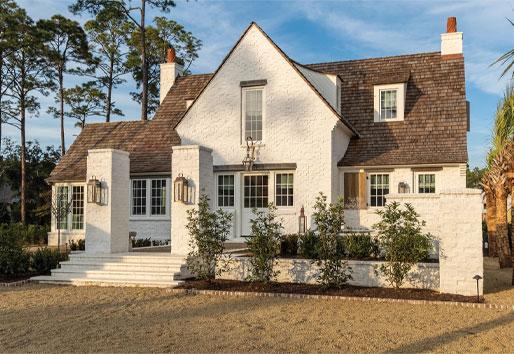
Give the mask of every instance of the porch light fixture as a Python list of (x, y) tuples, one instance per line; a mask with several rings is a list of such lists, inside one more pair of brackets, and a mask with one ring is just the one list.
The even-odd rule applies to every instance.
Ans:
[(188, 200), (188, 180), (180, 173), (176, 179), (174, 181), (174, 200), (175, 202), (179, 202), (186, 203)]
[(244, 166), (246, 171), (250, 171), (253, 169), (253, 165), (255, 160), (255, 142), (254, 142), (252, 137), (248, 136), (246, 139), (246, 143), (247, 147), (246, 150), (246, 155), (242, 162), (243, 166)]
[(409, 185), (408, 186), (407, 182), (400, 182), (398, 185), (398, 193), (401, 194), (409, 193), (410, 192)]
[(102, 189), (101, 182), (93, 176), (87, 183), (87, 202), (90, 203), (95, 203), (99, 205), (101, 204), (102, 200), (101, 195), (102, 197)]
[(300, 211), (299, 222), (299, 234), (305, 234), (306, 230), (306, 218), (304, 210), (304, 207), (302, 206)]

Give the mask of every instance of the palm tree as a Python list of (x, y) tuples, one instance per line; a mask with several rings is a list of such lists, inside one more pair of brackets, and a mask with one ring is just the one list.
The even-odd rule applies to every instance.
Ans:
[(510, 149), (505, 148), (494, 157), (490, 171), (490, 178), (494, 189), (494, 193), (496, 204), (496, 238), (499, 261), (500, 268), (506, 268), (512, 266), (511, 253), (509, 244), (508, 231), (507, 204), (507, 200), (510, 190), (510, 185), (507, 173), (510, 163), (511, 156)]
[(495, 197), (494, 186), (491, 177), (489, 169), (483, 176), (481, 181), (481, 185), (483, 189), (485, 197), (486, 213), (486, 219), (487, 231), (489, 250), (489, 257), (498, 257), (496, 235), (496, 202)]
[[(511, 70), (514, 66), (514, 49), (511, 49), (505, 53), (492, 63), (491, 65), (500, 64), (501, 66), (505, 66), (505, 68), (502, 73), (500, 77), (502, 77)], [(507, 19), (513, 27), (514, 26), (514, 22), (507, 18)], [(513, 70), (512, 76), (514, 79), (514, 72)]]

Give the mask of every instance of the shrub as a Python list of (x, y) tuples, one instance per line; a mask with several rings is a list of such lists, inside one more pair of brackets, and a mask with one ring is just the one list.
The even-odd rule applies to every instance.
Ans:
[(201, 195), (198, 205), (198, 209), (191, 209), (187, 211), (188, 215), (188, 222), (187, 227), (190, 237), (189, 245), (191, 249), (187, 258), (187, 267), (198, 279), (212, 279), (216, 277), (216, 272), (220, 273), (225, 268), (221, 262), (224, 248), (224, 244), (228, 239), (230, 232), (232, 216), (220, 209), (214, 212), (210, 210), (207, 196)]
[(311, 259), (317, 259), (318, 256), (319, 238), (315, 233), (315, 232), (311, 230), (307, 230), (304, 234), (299, 234), (298, 246), (298, 250), (299, 254), (306, 258)]
[(152, 246), (151, 238), (143, 238), (145, 239), (140, 239), (132, 240), (132, 247), (136, 248), (141, 247), (147, 247)]
[(270, 203), (268, 207), (267, 211), (261, 211), (253, 210), (255, 216), (251, 221), (251, 237), (246, 241), (248, 249), (251, 254), (250, 261), (250, 273), (248, 276), (248, 280), (268, 282), (277, 276), (279, 272), (274, 270), (276, 263), (276, 259), (279, 252), (281, 233), (283, 228), (280, 222), (276, 220), (276, 207)]
[(58, 249), (53, 250), (47, 247), (41, 248), (32, 253), (31, 258), (31, 267), (34, 272), (38, 274), (44, 274), (42, 275), (50, 274), (51, 269), (56, 269), (58, 266), (60, 261), (63, 261), (67, 259), (67, 254), (61, 253)]
[(433, 237), (428, 233), (423, 233), (421, 228), (425, 225), (425, 221), (420, 221), (419, 216), (410, 204), (405, 204), (405, 209), (401, 209), (399, 202), (394, 202), (386, 205), (385, 209), (376, 211), (381, 220), (373, 226), (377, 230), (379, 246), (383, 253), (385, 258), (385, 263), (378, 267), (376, 271), (382, 274), (392, 286), (399, 288), (403, 284), (408, 273), (415, 264), (427, 258), (433, 248)]
[(71, 251), (84, 251), (85, 249), (85, 240), (83, 239), (78, 239), (77, 241), (73, 240), (70, 240), (69, 242), (69, 246)]
[(367, 234), (351, 234), (344, 237), (343, 239), (345, 251), (349, 258), (356, 259), (364, 259), (374, 257), (378, 257), (379, 251), (378, 242), (371, 235)]
[(283, 235), (281, 240), (280, 249), (280, 255), (283, 256), (296, 256), (298, 253), (298, 240), (299, 238), (297, 234), (289, 234), (287, 235)]
[(326, 196), (321, 193), (316, 200), (313, 216), (314, 222), (316, 223), (319, 236), (319, 241), (318, 254), (316, 262), (320, 270), (318, 281), (323, 287), (334, 287), (339, 288), (343, 286), (351, 279), (351, 270), (344, 258), (343, 242), (339, 235), (344, 224), (344, 206), (343, 199), (339, 199), (336, 203), (327, 204), (326, 200)]
[(49, 226), (45, 225), (24, 225), (20, 223), (13, 223), (11, 224), (2, 224), (2, 228), (9, 229), (21, 239), (19, 240), (25, 244), (46, 244), (48, 239)]
[(0, 226), (0, 275), (7, 276), (7, 277), (20, 275), (28, 272), (29, 268), (29, 255), (23, 248), (23, 240), (18, 229), (5, 224)]

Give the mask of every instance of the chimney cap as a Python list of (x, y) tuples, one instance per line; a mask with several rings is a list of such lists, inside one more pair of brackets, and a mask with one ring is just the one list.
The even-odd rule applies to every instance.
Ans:
[(176, 58), (176, 53), (174, 48), (173, 47), (169, 47), (167, 50), (167, 54), (166, 59), (167, 63), (174, 63)]
[(457, 21), (456, 17), (448, 17), (447, 22), (447, 33), (452, 33), (457, 32)]

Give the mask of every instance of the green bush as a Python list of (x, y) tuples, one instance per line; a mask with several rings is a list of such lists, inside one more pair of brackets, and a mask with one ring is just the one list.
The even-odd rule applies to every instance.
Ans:
[(287, 235), (283, 235), (281, 240), (280, 249), (280, 255), (283, 256), (296, 256), (298, 253), (298, 238), (299, 240), (298, 234), (289, 234)]
[(70, 240), (69, 242), (69, 246), (71, 251), (84, 251), (85, 249), (85, 240), (83, 239), (78, 239), (77, 241), (73, 240)]
[(342, 239), (339, 235), (344, 224), (344, 204), (341, 198), (335, 203), (327, 204), (327, 197), (321, 193), (316, 200), (314, 207), (313, 219), (317, 227), (319, 238), (318, 254), (316, 260), (319, 270), (318, 282), (324, 287), (331, 287), (340, 288), (352, 279), (351, 273), (351, 269), (344, 258), (344, 244)]
[(2, 224), (2, 227), (10, 229), (14, 233), (18, 236), (23, 243), (29, 245), (34, 245), (47, 244), (49, 228), (49, 226), (45, 225), (24, 225), (20, 223), (14, 223), (12, 224)]
[(145, 239), (140, 239), (132, 240), (132, 247), (136, 248), (141, 247), (147, 247), (152, 246), (152, 243), (151, 238), (143, 238)]
[(252, 212), (256, 215), (251, 221), (251, 237), (246, 241), (248, 249), (251, 254), (250, 261), (250, 272), (248, 276), (248, 280), (268, 282), (277, 276), (279, 272), (274, 270), (275, 263), (280, 250), (281, 232), (283, 228), (280, 222), (276, 220), (276, 207), (270, 203), (267, 211), (259, 211), (254, 208)]
[(349, 234), (351, 235), (344, 236), (343, 240), (345, 251), (348, 257), (354, 259), (360, 259), (373, 258), (378, 257), (379, 253), (378, 243), (371, 235), (367, 234)]
[(216, 275), (221, 273), (225, 268), (221, 261), (223, 256), (224, 244), (228, 239), (230, 232), (232, 215), (220, 209), (216, 211), (211, 211), (208, 203), (209, 199), (206, 195), (201, 195), (197, 209), (191, 209), (187, 211), (188, 216), (187, 218), (188, 222), (187, 227), (190, 237), (189, 245), (191, 249), (186, 260), (188, 269), (199, 279), (214, 279)]
[(0, 275), (9, 277), (26, 274), (29, 269), (29, 255), (23, 248), (23, 240), (17, 228), (4, 224), (0, 225)]
[(377, 211), (381, 220), (372, 227), (377, 230), (379, 246), (385, 257), (385, 263), (376, 269), (376, 272), (382, 274), (392, 286), (399, 288), (404, 282), (409, 272), (415, 264), (428, 258), (429, 255), (433, 248), (433, 237), (428, 233), (423, 233), (422, 229), (425, 225), (425, 221), (420, 221), (419, 216), (410, 204), (406, 204), (403, 210), (398, 202), (394, 202), (386, 205), (385, 209)]
[(38, 274), (45, 275), (50, 274), (51, 269), (56, 269), (58, 266), (60, 261), (63, 261), (67, 259), (67, 255), (60, 252), (57, 249), (53, 250), (47, 247), (36, 250), (36, 251), (32, 253), (30, 263), (32, 271)]
[(319, 241), (319, 237), (311, 230), (307, 230), (304, 234), (299, 234), (298, 245), (298, 253), (302, 256), (308, 259), (316, 259), (318, 256)]

